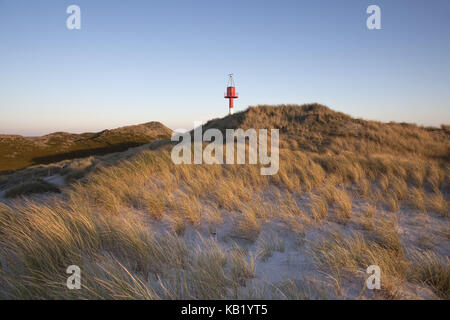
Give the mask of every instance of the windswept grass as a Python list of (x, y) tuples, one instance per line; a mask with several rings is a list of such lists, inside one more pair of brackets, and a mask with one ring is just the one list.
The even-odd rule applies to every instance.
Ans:
[[(440, 297), (448, 298), (448, 259), (438, 252), (412, 255), (399, 225), (400, 218), (422, 215), (448, 223), (449, 211), (448, 198), (450, 175), (448, 160), (449, 131), (404, 124), (385, 124), (352, 118), (319, 105), (250, 108), (245, 112), (209, 122), (205, 128), (279, 128), (281, 133), (279, 172), (273, 176), (261, 176), (258, 165), (174, 165), (170, 157), (170, 143), (162, 143), (151, 150), (137, 151), (107, 166), (98, 165), (93, 159), (66, 169), (71, 172), (83, 172), (95, 164), (96, 169), (79, 182), (65, 188), (59, 197), (28, 198), (0, 203), (0, 297), (22, 299), (69, 299), (76, 298), (99, 299), (214, 299), (259, 297), (296, 298), (325, 298), (334, 294), (324, 294), (322, 285), (333, 283), (337, 296), (342, 297), (349, 282), (358, 280), (362, 291), (366, 266), (377, 265), (383, 270), (383, 298), (398, 298), (397, 287), (404, 282), (420, 283), (433, 289)], [(313, 258), (315, 269), (326, 276), (320, 284), (289, 279), (273, 284), (258, 278), (258, 264), (273, 262), (271, 257), (290, 253), (296, 260), (301, 253), (304, 263)], [(77, 292), (67, 290), (65, 269), (74, 263), (83, 269), (83, 289)], [(15, 195), (25, 195), (27, 189), (22, 186), (9, 191)], [(256, 283), (266, 282), (267, 287), (257, 292)], [(264, 231), (270, 228), (274, 229), (272, 237)], [(285, 267), (284, 259), (278, 266)]]
[(426, 284), (433, 288), (436, 293), (442, 298), (448, 300), (450, 299), (450, 261), (448, 257), (442, 258), (429, 251), (417, 252), (413, 257), (414, 264), (412, 270), (412, 276), (422, 283)]

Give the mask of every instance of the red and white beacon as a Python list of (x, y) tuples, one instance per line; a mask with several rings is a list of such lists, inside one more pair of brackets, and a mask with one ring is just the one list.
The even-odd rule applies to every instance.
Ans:
[(233, 78), (233, 74), (229, 74), (229, 79), (227, 87), (227, 91), (224, 96), (227, 99), (229, 99), (229, 114), (232, 115), (234, 106), (233, 103), (233, 99), (237, 99), (238, 98), (238, 94), (235, 90), (235, 84)]

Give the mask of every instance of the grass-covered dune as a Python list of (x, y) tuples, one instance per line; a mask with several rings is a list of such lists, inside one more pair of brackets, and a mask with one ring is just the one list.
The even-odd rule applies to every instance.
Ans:
[[(210, 121), (204, 128), (280, 128), (280, 164), (278, 173), (272, 176), (260, 176), (259, 165), (174, 165), (169, 154), (173, 144), (167, 143), (155, 148), (142, 148), (113, 165), (91, 172), (82, 183), (72, 183), (53, 196), (26, 198), (0, 203), (0, 298), (62, 299), (75, 298), (101, 299), (225, 299), (229, 298), (302, 299), (450, 299), (449, 153), (450, 133), (446, 128), (425, 128), (411, 124), (383, 123), (352, 118), (319, 105), (300, 106), (259, 106), (231, 116)], [(366, 269), (370, 265), (379, 265), (382, 275), (382, 290), (368, 290), (365, 285)], [(82, 269), (82, 290), (67, 290), (66, 267), (77, 264)]]
[(79, 158), (108, 153), (123, 151), (129, 148), (141, 145), (159, 139), (166, 139), (171, 137), (171, 130), (158, 122), (149, 122), (149, 123), (133, 126), (129, 126), (111, 130), (106, 130), (96, 133), (71, 134), (71, 133), (60, 132), (54, 133), (40, 137), (25, 137), (18, 135), (0, 135), (0, 173), (4, 173), (20, 169), (39, 164), (47, 164), (69, 159)]

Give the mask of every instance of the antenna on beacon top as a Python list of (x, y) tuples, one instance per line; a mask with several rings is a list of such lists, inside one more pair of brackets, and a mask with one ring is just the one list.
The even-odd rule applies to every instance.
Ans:
[(227, 87), (235, 87), (235, 84), (233, 78), (233, 73), (229, 74), (228, 73), (229, 79)]

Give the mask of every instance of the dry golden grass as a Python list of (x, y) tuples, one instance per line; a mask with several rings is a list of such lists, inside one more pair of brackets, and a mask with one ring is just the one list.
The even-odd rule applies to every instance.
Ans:
[(362, 216), (362, 223), (363, 227), (367, 230), (372, 230), (374, 227), (374, 218), (376, 211), (376, 207), (370, 204), (369, 204), (363, 209)]
[(416, 252), (413, 258), (412, 276), (421, 282), (432, 287), (437, 294), (444, 299), (449, 300), (450, 298), (450, 261), (448, 257), (442, 258), (429, 251), (423, 252)]
[[(208, 123), (206, 127), (229, 128), (279, 128), (281, 133), (280, 170), (275, 176), (260, 176), (258, 165), (173, 165), (170, 156), (170, 144), (163, 144), (154, 150), (143, 150), (90, 174), (82, 183), (75, 183), (64, 189), (61, 196), (39, 199), (25, 199), (0, 205), (0, 298), (54, 298), (199, 299), (249, 297), (250, 293), (242, 294), (242, 288), (255, 276), (257, 263), (284, 246), (281, 242), (264, 243), (258, 255), (237, 246), (228, 251), (217, 244), (217, 240), (203, 240), (196, 246), (187, 246), (184, 236), (207, 225), (213, 235), (216, 226), (231, 220), (233, 236), (259, 244), (265, 239), (262, 231), (268, 222), (277, 221), (299, 241), (299, 247), (304, 248), (306, 230), (329, 222), (347, 229), (350, 221), (358, 221), (364, 230), (347, 236), (334, 233), (329, 234), (309, 252), (321, 270), (332, 279), (338, 292), (342, 292), (347, 277), (361, 274), (369, 264), (379, 265), (386, 275), (384, 298), (397, 297), (395, 289), (399, 281), (420, 281), (431, 287), (442, 297), (448, 297), (448, 260), (429, 254), (409, 260), (398, 232), (397, 217), (404, 206), (427, 216), (427, 211), (439, 214), (441, 219), (449, 219), (448, 197), (450, 176), (448, 160), (449, 132), (441, 129), (430, 129), (404, 124), (385, 124), (351, 118), (318, 105), (301, 107), (290, 106), (250, 108), (247, 112)], [(81, 293), (65, 291), (65, 267), (73, 264), (81, 265), (85, 279)], [(302, 297), (323, 295), (313, 288), (298, 288), (297, 283), (287, 282), (276, 290), (278, 297)], [(359, 216), (354, 210), (360, 200), (369, 205)], [(391, 211), (378, 214), (383, 207)], [(407, 272), (412, 263), (414, 272)]]
[(335, 190), (334, 199), (336, 207), (336, 211), (337, 217), (340, 222), (345, 223), (351, 218), (352, 208), (352, 200), (348, 194), (345, 190), (337, 189)]
[[(394, 287), (391, 282), (404, 279), (408, 268), (407, 262), (398, 251), (381, 245), (374, 241), (368, 240), (361, 234), (356, 234), (350, 237), (345, 238), (338, 234), (332, 234), (311, 249), (311, 254), (314, 258), (318, 267), (334, 281), (337, 294), (342, 296), (342, 284), (344, 280), (364, 274), (367, 267), (371, 265), (378, 265), (383, 271), (383, 288), (387, 289)], [(364, 290), (364, 282), (361, 282), (361, 290)]]
[(238, 218), (237, 223), (238, 235), (243, 238), (250, 240), (255, 241), (259, 234), (261, 230), (261, 222), (257, 215), (254, 208), (250, 207), (245, 207), (242, 211)]
[(443, 195), (439, 190), (435, 190), (435, 192), (428, 196), (426, 200), (427, 202), (427, 206), (430, 210), (431, 211), (439, 214), (443, 216), (444, 217), (449, 217), (450, 213), (450, 208), (449, 201), (445, 199)]
[(281, 239), (275, 234), (270, 234), (269, 237), (271, 239), (263, 239), (260, 244), (259, 255), (260, 259), (264, 261), (265, 261), (272, 256), (275, 251), (281, 252), (285, 252), (285, 247), (283, 239)]
[(328, 214), (328, 206), (326, 200), (319, 196), (315, 195), (311, 195), (310, 206), (310, 210), (314, 219), (317, 221), (321, 220), (326, 218)]

